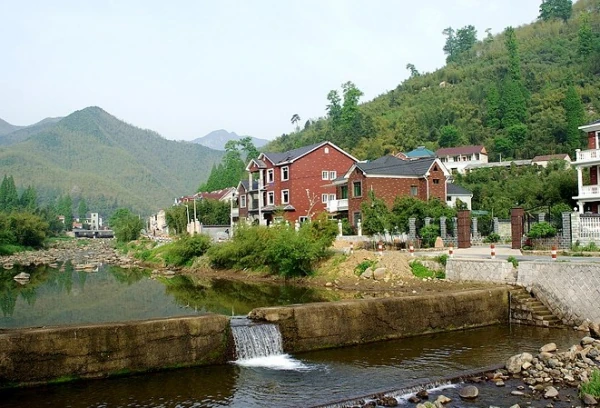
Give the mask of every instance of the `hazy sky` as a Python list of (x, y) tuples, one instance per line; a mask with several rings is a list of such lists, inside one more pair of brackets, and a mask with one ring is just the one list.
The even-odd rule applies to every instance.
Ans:
[(447, 27), (459, 28), (472, 23), (482, 39), (488, 27), (495, 35), (506, 27), (526, 24), (536, 19), (541, 0), (308, 0), (86, 1), (54, 1), (0, 0), (0, 118), (16, 125), (28, 125), (47, 117), (62, 116), (94, 104), (128, 123), (157, 131), (168, 139), (190, 140), (221, 128), (238, 133), (271, 139), (294, 129), (289, 120), (295, 112), (304, 120), (325, 115), (326, 94), (350, 79), (365, 93), (363, 102), (394, 88), (408, 76), (406, 63), (412, 63), (421, 71), (432, 71), (444, 65), (442, 30)]

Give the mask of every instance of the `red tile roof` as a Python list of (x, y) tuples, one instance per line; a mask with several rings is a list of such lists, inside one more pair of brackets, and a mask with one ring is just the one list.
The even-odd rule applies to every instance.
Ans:
[(480, 153), (487, 154), (484, 145), (474, 145), (472, 146), (464, 146), (445, 148), (441, 148), (436, 151), (436, 156), (439, 157), (462, 155), (470, 155), (476, 153)]

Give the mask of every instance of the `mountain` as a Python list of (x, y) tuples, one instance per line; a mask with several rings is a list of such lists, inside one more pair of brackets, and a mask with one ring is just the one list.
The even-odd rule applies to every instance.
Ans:
[(0, 133), (0, 145), (10, 145), (25, 140), (34, 134), (51, 127), (63, 118), (58, 117), (56, 118), (47, 118), (40, 121), (32, 125), (27, 126), (17, 127), (11, 132), (4, 134)]
[[(223, 129), (213, 131), (206, 135), (202, 137), (192, 140), (192, 143), (196, 143), (217, 150), (225, 150), (225, 145), (228, 141), (232, 140), (236, 141), (248, 136), (240, 136), (233, 132), (229, 132)], [(256, 148), (259, 148), (265, 145), (269, 142), (268, 140), (259, 138), (251, 137), (253, 143)]]
[(20, 126), (16, 126), (9, 123), (1, 119), (0, 120), (0, 136), (8, 134), (13, 132), (23, 127)]
[(49, 120), (0, 138), (0, 142), (8, 136), (10, 142), (0, 146), (0, 174), (12, 174), (18, 186), (34, 185), (42, 202), (54, 199), (57, 194), (70, 193), (75, 202), (80, 197), (85, 198), (90, 209), (106, 216), (117, 207), (129, 207), (142, 214), (148, 214), (172, 204), (175, 198), (194, 192), (207, 177), (213, 164), (221, 160), (223, 153), (190, 142), (178, 142), (165, 139), (155, 132), (138, 128), (121, 121), (98, 107), (89, 107), (57, 120)]
[[(312, 121), (301, 131), (279, 137), (264, 148), (269, 151), (284, 151), (328, 139), (361, 159), (373, 159), (389, 153), (409, 151), (421, 144), (432, 150), (460, 145), (485, 145), (491, 160), (510, 158), (531, 158), (537, 155), (556, 153), (568, 153), (573, 157), (575, 149), (587, 145), (577, 126), (600, 118), (600, 14), (597, 0), (581, 0), (573, 5), (571, 17), (536, 21), (479, 41), (473, 36), (473, 43), (458, 55), (450, 56), (446, 65), (431, 73), (418, 72), (418, 67), (408, 64), (412, 76), (391, 90), (353, 109), (352, 102), (347, 107), (343, 100), (345, 95), (360, 95), (360, 91), (347, 94), (348, 87), (337, 91), (341, 102), (329, 101), (328, 117)], [(455, 26), (446, 40), (461, 41)], [(428, 51), (442, 54), (441, 48)], [(438, 27), (440, 33), (446, 27)], [(477, 27), (482, 31), (487, 27)]]

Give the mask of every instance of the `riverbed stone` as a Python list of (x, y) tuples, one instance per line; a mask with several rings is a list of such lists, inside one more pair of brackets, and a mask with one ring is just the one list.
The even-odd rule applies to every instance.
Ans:
[(419, 391), (416, 394), (417, 397), (421, 399), (425, 399), (425, 400), (429, 398), (429, 395), (427, 390), (424, 389)]
[(506, 363), (506, 368), (509, 373), (515, 374), (521, 372), (522, 366), (525, 362), (530, 362), (533, 360), (533, 356), (529, 353), (521, 353), (510, 357)]
[(559, 393), (557, 389), (555, 387), (551, 386), (550, 386), (546, 388), (544, 394), (544, 398), (549, 399), (553, 399), (557, 397), (558, 397)]
[(376, 268), (373, 272), (373, 279), (377, 280), (381, 280), (385, 278), (387, 272), (387, 268), (383, 267), (378, 267), (380, 268)]
[(556, 343), (550, 343), (546, 344), (540, 348), (540, 352), (553, 352), (557, 350), (557, 346)]
[(464, 387), (459, 391), (459, 395), (461, 398), (468, 399), (472, 399), (476, 398), (479, 394), (479, 391), (477, 387), (473, 385), (468, 385)]
[(593, 344), (595, 340), (594, 338), (589, 336), (586, 336), (581, 339), (581, 345), (584, 346), (588, 345)]
[(600, 322), (592, 322), (589, 327), (590, 333), (590, 337), (592, 337), (596, 339), (600, 339)]
[(366, 279), (372, 279), (373, 277), (373, 269), (370, 267), (368, 267), (360, 276), (361, 278)]
[(598, 404), (598, 403), (597, 399), (593, 396), (587, 393), (584, 393), (582, 397), (582, 400), (585, 405), (589, 406), (593, 406)]

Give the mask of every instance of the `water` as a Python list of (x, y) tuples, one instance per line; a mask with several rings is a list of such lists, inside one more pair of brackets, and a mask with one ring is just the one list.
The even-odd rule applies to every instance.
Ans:
[[(573, 331), (520, 326), (496, 326), (478, 329), (438, 334), (344, 348), (297, 354), (289, 357), (289, 369), (274, 369), (264, 366), (246, 366), (235, 363), (219, 366), (194, 368), (146, 374), (127, 378), (89, 381), (0, 392), (1, 408), (27, 407), (230, 407), (309, 407), (390, 390), (396, 390), (415, 383), (428, 383), (444, 377), (455, 376), (466, 371), (501, 363), (517, 352), (537, 350), (543, 344), (554, 340), (562, 349), (579, 341), (579, 335)], [(510, 406), (508, 399), (503, 398), (496, 406)], [(508, 388), (493, 391), (509, 394)], [(472, 407), (484, 406), (479, 399)], [(457, 391), (443, 390), (446, 395)]]
[[(151, 275), (151, 271), (138, 269), (125, 269), (115, 266), (101, 265), (97, 272), (77, 271), (68, 263), (59, 268), (41, 267), (5, 270), (0, 268), (0, 328), (15, 328), (49, 326), (68, 324), (83, 324), (138, 320), (210, 313), (230, 315), (235, 314), (245, 314), (257, 307), (323, 301), (322, 292), (288, 285), (248, 284), (243, 282), (222, 280), (196, 279), (180, 275), (170, 278)], [(30, 273), (30, 281), (24, 285), (14, 281), (12, 277), (22, 271)]]

